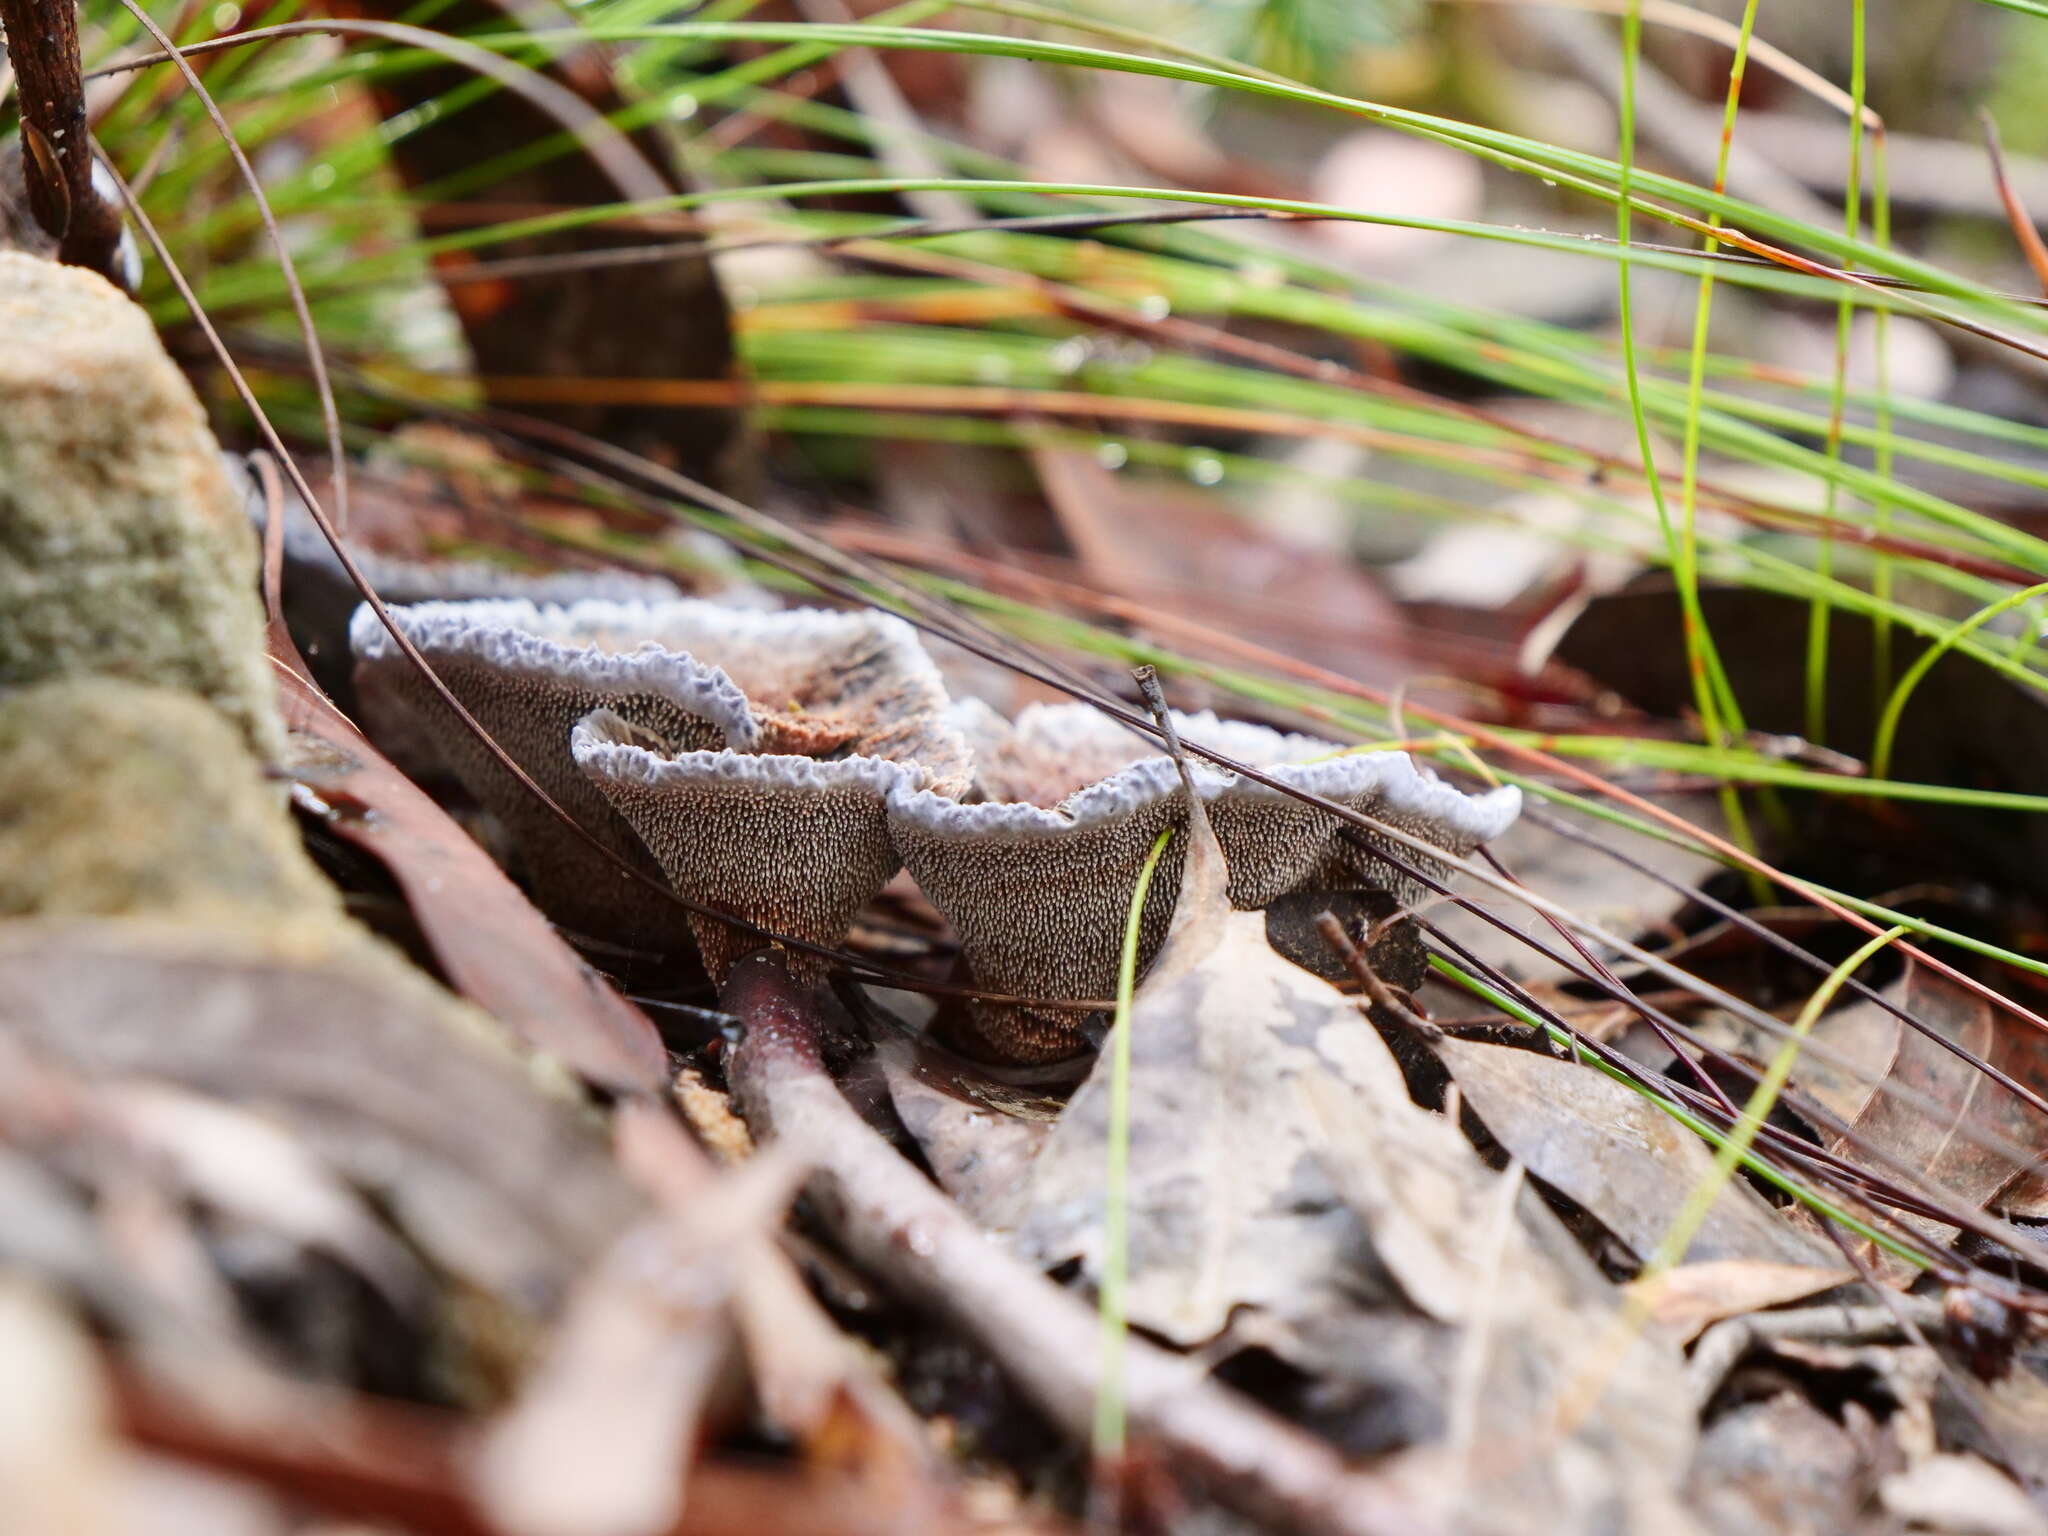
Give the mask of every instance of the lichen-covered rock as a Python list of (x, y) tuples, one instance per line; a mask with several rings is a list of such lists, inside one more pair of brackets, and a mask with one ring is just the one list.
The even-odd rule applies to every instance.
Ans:
[(340, 899), (306, 856), (293, 826), (241, 737), (219, 713), (189, 693), (89, 675), (0, 692), (0, 917), (151, 916), (205, 923), (259, 913), (281, 922), (298, 916), (339, 922)]
[(274, 758), (282, 744), (255, 587), (256, 549), (198, 401), (160, 345), (145, 313), (103, 280), (79, 269), (0, 250), (0, 688), (81, 674), (101, 674), (191, 690), (221, 709), (260, 755)]
[[(576, 723), (602, 710), (631, 730), (632, 748), (682, 760), (701, 753), (771, 754), (795, 758), (868, 758), (922, 763), (920, 782), (958, 792), (967, 782), (966, 749), (943, 722), (944, 688), (907, 625), (883, 614), (803, 610), (769, 613), (692, 600), (657, 603), (586, 601), (559, 606), (504, 600), (422, 604), (392, 611), (395, 619), (466, 708), (553, 799), (621, 856), (656, 872), (634, 816), (649, 802), (635, 792), (620, 803), (578, 766), (570, 745)], [(538, 902), (557, 920), (590, 935), (630, 943), (658, 943), (681, 927), (678, 911), (636, 885), (555, 819), (451, 715), (373, 615), (364, 609), (352, 624), (359, 693), (374, 734), (432, 735), (452, 771), (509, 830)], [(733, 829), (755, 863), (767, 862), (750, 812)], [(877, 826), (884, 790), (872, 797)]]
[(445, 1270), (477, 1288), (445, 1320), (471, 1369), (497, 1375), (580, 1271), (630, 1218), (636, 1203), (559, 1068), (524, 1057), (491, 1019), (457, 999), (352, 920), (300, 845), (290, 816), (235, 728), (191, 693), (87, 676), (0, 692), (0, 1035), (91, 1077), (156, 1077), (276, 1115), (354, 1181), (376, 1191), (408, 1238)]
[[(1028, 707), (1012, 728), (984, 711), (954, 714), (975, 752), (976, 802), (906, 788), (891, 795), (890, 832), (907, 869), (956, 929), (975, 981), (991, 991), (1036, 998), (1107, 999), (1114, 989), (1126, 918), (1141, 866), (1159, 833), (1184, 827), (1187, 807), (1177, 769), (1149, 741), (1087, 705)], [(1201, 714), (1175, 718), (1184, 738), (1460, 855), (1503, 831), (1519, 810), (1519, 792), (1510, 788), (1468, 797), (1396, 752), (1346, 754), (1331, 743)], [(1410, 879), (1347, 836), (1339, 818), (1269, 786), (1196, 763), (1193, 775), (1229, 864), (1229, 901), (1240, 910), (1262, 909), (1302, 891), (1382, 890), (1405, 902), (1420, 894)], [(1086, 1038), (1076, 1013), (1013, 1006), (976, 1005), (973, 1019), (986, 1053), (1010, 1061), (1053, 1061), (1080, 1051)], [(1163, 855), (1141, 919), (1140, 962), (1147, 963), (1165, 937), (1180, 881), (1184, 839), (1176, 836)]]

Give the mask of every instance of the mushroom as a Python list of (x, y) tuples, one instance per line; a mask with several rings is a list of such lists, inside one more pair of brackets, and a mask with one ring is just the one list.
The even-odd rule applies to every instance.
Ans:
[[(858, 755), (828, 761), (786, 754), (749, 755), (729, 750), (669, 751), (609, 710), (598, 710), (576, 725), (570, 741), (575, 760), (617, 812), (641, 837), (676, 891), (776, 932), (824, 946), (840, 941), (858, 912), (901, 866), (888, 834), (885, 805), (892, 789), (930, 784), (932, 775), (915, 765)], [(721, 981), (734, 961), (761, 941), (712, 917), (691, 914), (689, 922), (709, 974)], [(815, 977), (819, 972), (814, 956), (796, 954), (791, 969)]]
[[(976, 983), (995, 992), (1052, 999), (1107, 998), (1113, 991), (1127, 912), (1140, 868), (1160, 831), (1181, 827), (1187, 811), (1175, 765), (1146, 739), (1087, 705), (1028, 707), (1009, 729), (984, 708), (956, 709), (955, 724), (975, 746), (978, 801), (963, 801), (926, 789), (898, 788), (889, 798), (889, 829), (907, 869), (955, 927)], [(1519, 811), (1519, 791), (1508, 788), (1467, 796), (1397, 752), (1345, 753), (1331, 743), (1203, 714), (1175, 717), (1183, 738), (1271, 773), (1274, 778), (1406, 830), (1458, 856), (1505, 830)], [(1421, 893), (1410, 878), (1348, 837), (1339, 818), (1266, 785), (1197, 762), (1192, 771), (1230, 865), (1229, 897), (1240, 910), (1258, 909), (1303, 891), (1384, 890), (1405, 904)], [(972, 1010), (973, 1046), (1005, 1062), (1046, 1062), (1074, 1054), (1087, 1044), (1081, 1018), (1071, 1011), (978, 1004)], [(1148, 961), (1163, 939), (1176, 899), (1183, 851), (1176, 837), (1163, 856), (1141, 919), (1139, 962)]]
[[(828, 822), (844, 818), (849, 795), (872, 802), (872, 833), (858, 849), (798, 820), (785, 840), (770, 818), (810, 804), (812, 783), (791, 762), (895, 760), (917, 766), (913, 782), (956, 792), (967, 783), (966, 749), (942, 721), (944, 690), (908, 625), (878, 612), (756, 611), (702, 601), (534, 603), (502, 600), (414, 605), (391, 613), (454, 693), (541, 787), (616, 853), (651, 874), (667, 870), (680, 891), (771, 927), (785, 909), (816, 929), (841, 898), (818, 866), (777, 861), (818, 856), (845, 860), (867, 898), (896, 867), (883, 827), (884, 769), (850, 768), (821, 799)], [(431, 731), (451, 769), (506, 827), (541, 905), (560, 922), (589, 934), (647, 946), (675, 933), (678, 913), (648, 895), (553, 817), (460, 726), (368, 610), (358, 610), (351, 633), (365, 711), (382, 730)], [(692, 921), (715, 975), (734, 957), (721, 924)], [(759, 900), (750, 906), (738, 874), (705, 875), (722, 852), (762, 872)], [(807, 881), (820, 884), (818, 902), (786, 895)], [(580, 723), (588, 763), (580, 768), (571, 736)]]
[[(750, 748), (708, 750), (668, 741), (609, 709), (593, 711), (573, 731), (570, 748), (577, 764), (652, 853), (676, 891), (765, 927), (822, 946), (840, 941), (857, 913), (901, 866), (888, 832), (887, 801), (897, 791), (956, 796), (969, 785), (968, 748), (946, 719), (944, 690), (935, 666), (907, 625), (885, 614), (802, 611), (770, 615), (730, 615), (720, 660), (748, 691), (760, 732)], [(692, 916), (691, 927), (714, 980), (757, 940), (713, 918)], [(798, 955), (792, 964), (799, 973), (819, 974), (814, 958)]]
[[(453, 694), (522, 769), (610, 851), (652, 877), (658, 870), (638, 839), (578, 771), (568, 748), (574, 723), (596, 708), (610, 708), (667, 740), (699, 748), (751, 743), (756, 733), (744, 696), (719, 669), (656, 642), (660, 619), (697, 635), (716, 622), (701, 603), (636, 604), (593, 600), (558, 606), (506, 599), (410, 605), (387, 610)], [(455, 717), (365, 604), (356, 611), (350, 633), (361, 712), (374, 737), (401, 746), (410, 761), (425, 741), (471, 793), (503, 825), (538, 903), (551, 918), (581, 933), (630, 945), (659, 946), (674, 929), (674, 920), (616, 866), (555, 819)]]

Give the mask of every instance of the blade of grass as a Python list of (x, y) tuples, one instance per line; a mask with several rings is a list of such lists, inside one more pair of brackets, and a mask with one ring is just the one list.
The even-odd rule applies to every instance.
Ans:
[(2042, 583), (2013, 593), (1979, 610), (1956, 625), (1927, 648), (1899, 680), (1887, 700), (1875, 733), (1872, 752), (1872, 770), (1880, 778), (1887, 773), (1901, 716), (1912, 694), (1936, 662), (1962, 639), (1994, 618), (2048, 592), (2048, 583)]
[[(1866, 0), (1851, 0), (1852, 43), (1851, 92), (1854, 107), (1849, 120), (1849, 158), (1844, 197), (1844, 224), (1846, 236), (1854, 241), (1860, 233), (1867, 53)], [(1831, 610), (1824, 596), (1817, 595), (1810, 606), (1804, 695), (1806, 735), (1814, 742), (1826, 741), (1826, 679)], [(1854, 311), (1852, 305), (1837, 304), (1833, 375), (1825, 450), (1830, 463), (1840, 464), (1846, 384)], [(1824, 579), (1832, 575), (1835, 541), (1824, 535), (1816, 547), (1815, 572)], [(1824, 513), (1832, 518), (1838, 505), (1839, 481), (1830, 478), (1825, 492)]]
[(1104, 1469), (1120, 1462), (1126, 1452), (1124, 1357), (1128, 1328), (1126, 1298), (1128, 1270), (1128, 1188), (1130, 1125), (1131, 1017), (1143, 913), (1155, 871), (1172, 834), (1169, 829), (1160, 831), (1141, 865), (1130, 903), (1120, 952), (1114, 1021), (1110, 1042), (1112, 1056), (1105, 1192), (1104, 1242), (1099, 1307), (1103, 1369), (1095, 1407), (1092, 1451), (1100, 1477)]
[[(1701, 274), (1696, 301), (1691, 364), (1683, 420), (1680, 519), (1675, 528), (1651, 461), (1630, 305), (1629, 267), (1621, 266), (1622, 302), (1621, 340), (1633, 414), (1645, 469), (1654, 487), (1654, 501), (1680, 603), (1683, 638), (1695, 704), (1706, 741), (1714, 747), (1747, 730), (1740, 707), (1730, 685), (1700, 603), (1698, 576), (1698, 462), (1704, 367), (1714, 279), (1711, 267)], [(1759, 0), (1747, 0), (1731, 62), (1721, 135), (1715, 165), (1714, 191), (1725, 191), (1735, 123)], [(1624, 175), (1632, 169), (1636, 80), (1642, 12), (1641, 0), (1630, 0), (1624, 12), (1622, 108)], [(1725, 783), (1719, 794), (1723, 815), (1736, 842), (1755, 848), (1739, 793)], [(1631, 230), (1624, 196), (1618, 218), (1618, 238), (1625, 244)], [(1710, 254), (1719, 246), (1711, 235), (1702, 244)], [(1720, 218), (1710, 215), (1708, 224), (1718, 229)]]

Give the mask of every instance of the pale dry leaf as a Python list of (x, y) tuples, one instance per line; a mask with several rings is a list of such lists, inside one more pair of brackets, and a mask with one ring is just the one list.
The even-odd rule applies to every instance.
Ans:
[[(481, 1504), (510, 1536), (653, 1536), (672, 1527), (682, 1512), (687, 1471), (703, 1412), (728, 1377), (738, 1341), (731, 1310), (735, 1281), (752, 1243), (775, 1224), (801, 1176), (793, 1159), (765, 1154), (703, 1186), (685, 1218), (667, 1215), (628, 1230), (598, 1265), (580, 1280), (561, 1323), (512, 1407), (487, 1432), (474, 1465), (473, 1486)], [(635, 1135), (653, 1133), (644, 1116)]]
[(0, 932), (0, 1030), (55, 1064), (88, 1078), (148, 1077), (273, 1114), (322, 1160), (387, 1204), (396, 1223), (431, 1260), (523, 1312), (545, 1311), (559, 1299), (573, 1273), (607, 1246), (630, 1218), (635, 1202), (588, 1121), (567, 1098), (549, 1091), (481, 1019), (377, 949), (312, 947), (305, 955), (272, 941), (226, 932), (202, 934), (142, 923), (17, 921)]
[(1731, 1258), (1683, 1264), (1665, 1273), (1656, 1289), (1650, 1312), (1652, 1321), (1687, 1344), (1715, 1322), (1804, 1298), (1855, 1278), (1854, 1271), (1845, 1266), (1833, 1269), (1763, 1260)]
[(701, 1413), (732, 1354), (733, 1338), (726, 1308), (730, 1266), (680, 1258), (657, 1222), (632, 1228), (572, 1295), (565, 1319), (511, 1411), (489, 1431), (475, 1463), (473, 1490), (497, 1527), (515, 1536), (650, 1536), (671, 1526), (682, 1509), (687, 1463)]
[(9, 1536), (118, 1536), (112, 1478), (119, 1461), (109, 1401), (92, 1346), (80, 1322), (26, 1278), (0, 1274), (0, 1359), (6, 1362), (7, 1387), (0, 1395), (0, 1507)]
[[(1472, 1108), (1494, 1136), (1536, 1176), (1587, 1208), (1643, 1259), (1653, 1253), (1694, 1188), (1714, 1175), (1714, 1157), (1702, 1141), (1635, 1091), (1594, 1068), (1510, 1047), (1446, 1038), (1438, 1050)], [(1732, 1181), (1723, 1187), (1685, 1253), (1687, 1260), (1745, 1259), (1807, 1266), (1831, 1274), (1842, 1268), (1838, 1253), (1787, 1223), (1746, 1185)]]
[[(124, 1453), (114, 1491), (121, 1536), (322, 1536), (301, 1521), (283, 1498), (257, 1484), (168, 1457), (130, 1450)], [(325, 1536), (341, 1536), (346, 1527), (334, 1526)], [(369, 1536), (368, 1528), (357, 1526), (354, 1536)]]
[(2015, 1482), (1983, 1459), (1972, 1455), (1941, 1454), (1925, 1458), (1915, 1466), (1884, 1479), (1878, 1492), (1886, 1511), (1917, 1529), (1966, 1536), (2048, 1536), (2048, 1518)]
[(1023, 1118), (968, 1099), (929, 1079), (920, 1070), (914, 1046), (894, 1038), (879, 1042), (876, 1055), (893, 1105), (941, 1187), (977, 1221), (991, 1221), (1015, 1206), (1016, 1192), (1052, 1129), (1050, 1119)]
[(159, 1083), (127, 1079), (109, 1085), (92, 1100), (95, 1111), (142, 1154), (160, 1159), (186, 1191), (228, 1214), (288, 1238), (300, 1246), (325, 1249), (348, 1262), (402, 1311), (412, 1313), (424, 1302), (428, 1282), (417, 1261), (367, 1210), (362, 1200), (283, 1127), (257, 1113)]
[[(1280, 959), (1267, 945), (1263, 913), (1233, 913), (1224, 908), (1175, 927), (1132, 1009), (1128, 1310), (1132, 1321), (1177, 1343), (1192, 1344), (1216, 1337), (1240, 1304), (1294, 1316), (1342, 1305), (1347, 1295), (1373, 1282), (1359, 1267), (1362, 1229), (1330, 1178), (1317, 1129), (1303, 1113), (1300, 1081), (1340, 1070), (1320, 1052), (1321, 1036), (1332, 1030), (1371, 1033), (1353, 1005), (1327, 984)], [(1103, 1170), (1109, 1123), (1108, 1050), (1054, 1127), (1021, 1190), (1013, 1221), (1019, 1250), (1050, 1268), (1077, 1256), (1090, 1276), (1099, 1275), (1104, 1213)]]

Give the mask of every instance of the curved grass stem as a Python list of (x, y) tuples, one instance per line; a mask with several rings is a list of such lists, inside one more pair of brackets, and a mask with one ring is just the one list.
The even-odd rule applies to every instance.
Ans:
[(1128, 1269), (1128, 1193), (1131, 1049), (1130, 1028), (1142, 918), (1154, 874), (1171, 837), (1170, 829), (1159, 833), (1141, 866), (1130, 903), (1120, 954), (1113, 1036), (1105, 1197), (1104, 1246), (1099, 1311), (1103, 1364), (1093, 1420), (1092, 1451), (1099, 1470), (1121, 1459), (1126, 1446), (1126, 1416), (1123, 1383), (1127, 1330), (1126, 1285)]

